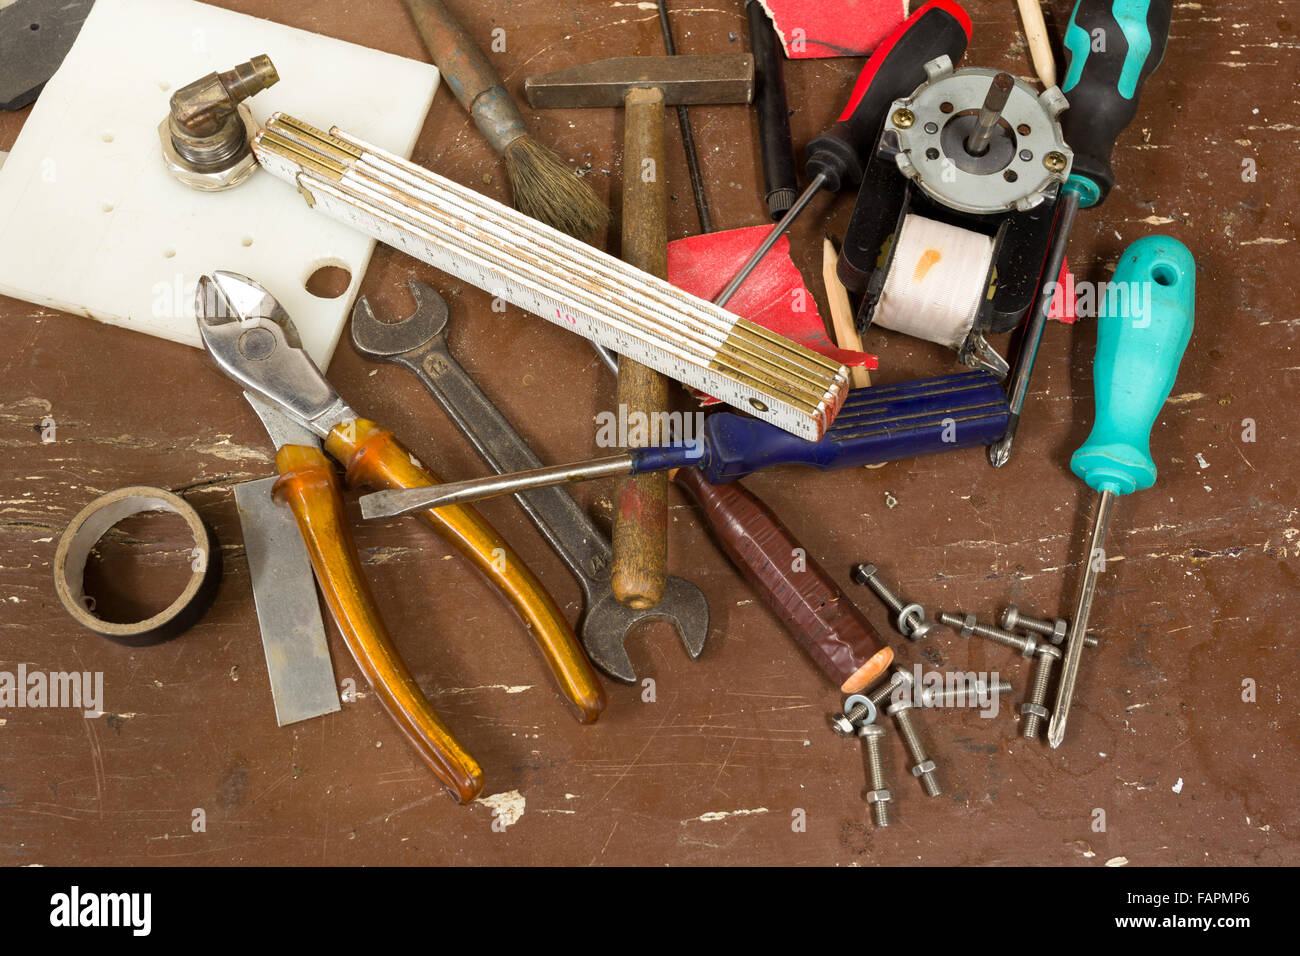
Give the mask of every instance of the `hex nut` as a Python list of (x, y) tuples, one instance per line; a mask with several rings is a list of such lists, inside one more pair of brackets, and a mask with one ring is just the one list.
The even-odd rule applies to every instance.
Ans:
[(963, 626), (960, 632), (961, 636), (968, 639), (974, 635), (974, 628), (978, 622), (976, 617), (973, 613), (966, 615), (963, 621)]
[(1024, 715), (1033, 715), (1043, 719), (1051, 717), (1049, 712), (1043, 705), (1026, 702), (1021, 707), (1021, 713)]
[(873, 790), (866, 793), (864, 798), (867, 803), (885, 803), (892, 800), (892, 793), (887, 789)]
[(1063, 643), (1068, 633), (1068, 626), (1065, 620), (1061, 618), (1057, 618), (1054, 623), (1053, 632), (1049, 639), (1053, 644), (1058, 645)]
[[(250, 148), (234, 164), (226, 169), (204, 172), (193, 169), (175, 149), (169, 129), (169, 118), (164, 118), (158, 128), (164, 163), (170, 174), (184, 185), (204, 191), (219, 191), (232, 188), (247, 180), (260, 166)], [(258, 129), (250, 111), (246, 105), (240, 104), (236, 110), (244, 125), (247, 138), (250, 144)]]
[(921, 777), (927, 773), (935, 771), (936, 765), (933, 760), (928, 759), (912, 768), (912, 772), (915, 777)]
[(850, 737), (854, 736), (856, 729), (852, 723), (843, 713), (829, 715), (829, 722), (834, 733), (842, 737)]
[(854, 581), (859, 584), (866, 585), (870, 578), (874, 577), (878, 572), (877, 567), (871, 563), (863, 563), (854, 567), (851, 575)]

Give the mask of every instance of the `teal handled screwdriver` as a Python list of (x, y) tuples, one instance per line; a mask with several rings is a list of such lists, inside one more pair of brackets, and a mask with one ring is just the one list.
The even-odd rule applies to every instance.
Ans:
[(1153, 486), (1158, 471), (1150, 453), (1150, 431), (1173, 386), (1194, 323), (1195, 265), (1191, 252), (1180, 242), (1165, 236), (1151, 236), (1133, 243), (1123, 254), (1099, 314), (1094, 372), (1096, 419), (1087, 441), (1072, 455), (1071, 470), (1100, 494), (1084, 568), (1084, 574), (1068, 636), (1065, 661), (1047, 739), (1054, 749), (1063, 741), (1099, 572), (1105, 569), (1104, 545), (1115, 497)]
[(988, 448), (989, 460), (997, 468), (1008, 461), (1071, 232), (1078, 210), (1103, 203), (1115, 181), (1110, 158), (1119, 135), (1133, 120), (1142, 86), (1163, 58), (1169, 32), (1173, 0), (1077, 0), (1064, 35), (1067, 68), (1062, 90), (1070, 104), (1060, 120), (1065, 140), (1075, 153), (1072, 170), (1058, 200), (1054, 236), (1042, 270), (1043, 283), (1024, 334), (1008, 390), (1011, 417), (1005, 435)]

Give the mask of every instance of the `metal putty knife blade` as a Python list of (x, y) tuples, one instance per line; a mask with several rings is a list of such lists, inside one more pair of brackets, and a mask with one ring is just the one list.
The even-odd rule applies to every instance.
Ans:
[(271, 490), (275, 476), (235, 485), (235, 498), (242, 530), (278, 725), (284, 726), (341, 709), (334, 672), (331, 664), (310, 560), (290, 510), (273, 502)]

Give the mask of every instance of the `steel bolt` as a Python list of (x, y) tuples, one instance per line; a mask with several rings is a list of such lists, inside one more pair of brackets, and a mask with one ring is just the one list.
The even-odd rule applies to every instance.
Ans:
[(845, 702), (843, 712), (829, 715), (829, 721), (834, 732), (843, 737), (853, 737), (860, 725), (874, 723), (877, 713), (877, 705), (869, 698), (860, 694), (853, 694)]
[(911, 685), (913, 681), (912, 673), (897, 665), (884, 682), (868, 695), (872, 703), (879, 709), (885, 706), (896, 689), (903, 684)]
[(912, 774), (919, 778), (927, 796), (934, 797), (941, 795), (942, 791), (935, 777), (936, 764), (927, 755), (911, 717), (910, 711), (912, 706), (909, 702), (899, 701), (891, 705), (885, 712), (894, 718), (913, 763)]
[(1032, 740), (1038, 737), (1042, 721), (1046, 720), (1051, 716), (1044, 705), (1046, 700), (1053, 666), (1062, 656), (1058, 648), (1049, 644), (1039, 646), (1028, 700), (1020, 707), (1023, 719), (1021, 737)]
[(925, 619), (925, 612), (921, 605), (913, 603), (906, 604), (878, 578), (878, 567), (871, 563), (857, 564), (852, 570), (851, 577), (855, 582), (872, 590), (879, 598), (895, 615), (895, 624), (898, 631), (910, 640), (919, 641), (928, 636), (935, 625)]
[(939, 615), (939, 621), (959, 632), (963, 637), (968, 638), (973, 635), (980, 636), (1019, 651), (1026, 658), (1034, 656), (1039, 643), (1036, 637), (1019, 635), (987, 625), (980, 624), (972, 613), (964, 616), (943, 612)]
[[(1001, 620), (1001, 626), (1011, 632), (1018, 628), (1024, 631), (1036, 633), (1048, 637), (1054, 645), (1059, 645), (1063, 643), (1069, 631), (1069, 621), (1059, 617), (1052, 621), (1028, 616), (1020, 612), (1016, 605), (1011, 605), (1004, 609)], [(1098, 638), (1088, 633), (1083, 640), (1086, 647), (1098, 647)]]
[[(979, 680), (966, 687), (950, 688), (937, 692), (927, 690), (922, 693), (921, 706), (926, 707), (940, 707), (953, 706), (958, 700), (983, 697), (987, 693), (988, 685), (985, 681)], [(1005, 696), (1010, 694), (1012, 689), (1011, 681), (1006, 680), (998, 680), (993, 686), (993, 693), (999, 696)]]
[(875, 724), (864, 724), (858, 728), (857, 734), (861, 738), (867, 760), (871, 790), (864, 795), (865, 800), (871, 805), (874, 822), (877, 827), (889, 827), (888, 804), (892, 799), (892, 795), (885, 785), (881, 747), (881, 741), (885, 732), (883, 727)]

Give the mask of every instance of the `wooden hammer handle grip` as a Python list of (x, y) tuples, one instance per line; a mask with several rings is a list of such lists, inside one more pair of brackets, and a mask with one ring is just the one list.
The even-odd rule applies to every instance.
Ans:
[(846, 693), (857, 693), (878, 678), (893, 660), (893, 651), (882, 642), (878, 632), (838, 587), (832, 578), (800, 545), (792, 533), (765, 504), (739, 484), (711, 485), (695, 468), (677, 469), (672, 480), (695, 500), (713, 534), (728, 557), (820, 669)]
[[(664, 135), (664, 98), (661, 89), (632, 89), (625, 97), (625, 136), (621, 258), (637, 268), (660, 277), (666, 276), (667, 216)], [(641, 610), (655, 605), (663, 598), (667, 579), (667, 475), (656, 472), (628, 477), (619, 481), (612, 533), (612, 586), (618, 601)], [(631, 433), (641, 421), (647, 426), (647, 439), (636, 444), (650, 444), (649, 427), (663, 420), (669, 399), (668, 380), (659, 373), (625, 357), (620, 357), (617, 390), (618, 411)]]

